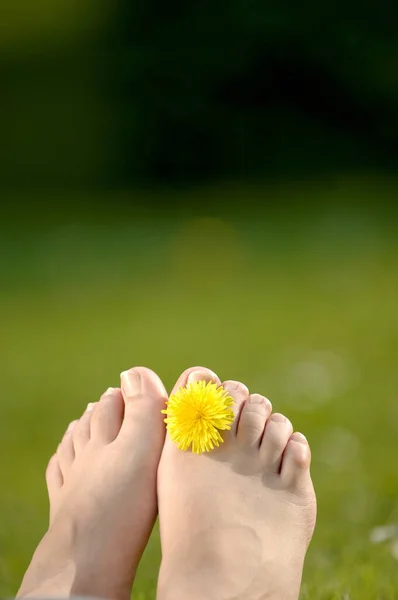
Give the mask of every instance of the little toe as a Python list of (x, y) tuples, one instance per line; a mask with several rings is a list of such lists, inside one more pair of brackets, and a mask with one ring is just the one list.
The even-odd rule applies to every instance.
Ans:
[(282, 456), (293, 430), (292, 423), (283, 415), (275, 412), (268, 420), (266, 424), (263, 437), (260, 448), (260, 453), (264, 466), (265, 470), (276, 474), (280, 472)]
[(89, 403), (85, 411), (82, 416), (76, 424), (73, 429), (73, 442), (76, 455), (80, 453), (85, 447), (89, 441), (91, 436), (91, 421), (92, 415), (96, 407), (97, 403)]
[(73, 462), (75, 457), (75, 453), (73, 441), (73, 432), (78, 422), (79, 421), (75, 420), (70, 423), (57, 449), (57, 460), (63, 476), (67, 473), (71, 466)]
[(58, 458), (55, 453), (51, 458), (48, 464), (46, 471), (46, 480), (50, 501), (51, 503), (55, 493), (62, 487), (63, 483), (63, 478)]
[(235, 415), (235, 419), (232, 425), (231, 430), (231, 435), (236, 435), (237, 431), (242, 408), (245, 402), (249, 396), (249, 391), (247, 387), (242, 383), (238, 381), (232, 380), (228, 380), (224, 382), (223, 381), (222, 385), (225, 391), (233, 398), (234, 402), (231, 407)]
[(265, 424), (272, 411), (272, 406), (269, 400), (260, 394), (251, 394), (245, 402), (241, 412), (237, 428), (237, 437), (240, 443), (249, 448), (259, 448), (264, 431)]
[(299, 432), (295, 432), (291, 436), (288, 442), (282, 459), (281, 476), (282, 481), (286, 486), (291, 488), (300, 487), (301, 482), (306, 482), (309, 474), (309, 470), (311, 459), (311, 451), (307, 440), (305, 436)]
[(91, 439), (95, 442), (106, 444), (113, 442), (116, 438), (122, 426), (124, 411), (124, 401), (120, 388), (109, 388), (102, 396), (91, 418)]

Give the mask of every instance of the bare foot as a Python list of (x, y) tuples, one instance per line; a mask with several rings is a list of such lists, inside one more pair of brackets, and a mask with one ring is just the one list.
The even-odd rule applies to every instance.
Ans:
[[(257, 394), (250, 395), (243, 383), (228, 381), (222, 384), (235, 401), (236, 418), (231, 431), (223, 432), (224, 442), (218, 449), (201, 455), (180, 451), (167, 436), (158, 472), (159, 515), (163, 556), (158, 587), (158, 600), (298, 600), (305, 554), (314, 530), (316, 515), (316, 499), (309, 472), (310, 450), (305, 437), (299, 433), (294, 433), (290, 421), (282, 415), (271, 415), (271, 405), (267, 399)], [(188, 381), (211, 380), (219, 384), (219, 379), (206, 369), (197, 367), (185, 372), (177, 382), (175, 390), (186, 385)]]
[(161, 412), (168, 395), (156, 373), (144, 368), (136, 368), (121, 374), (121, 389), (110, 388), (96, 404), (90, 405), (80, 420), (72, 423), (49, 464), (46, 475), (50, 501), (50, 527), (37, 549), (18, 593), (18, 597), (67, 597), (71, 594), (105, 598), (109, 600), (129, 600), (137, 565), (147, 542), (157, 514), (156, 473), (164, 441), (165, 429)]

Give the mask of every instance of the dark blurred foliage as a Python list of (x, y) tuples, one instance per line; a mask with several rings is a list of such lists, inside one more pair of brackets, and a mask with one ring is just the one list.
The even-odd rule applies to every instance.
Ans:
[(225, 179), (271, 178), (355, 171), (396, 170), (398, 155), (398, 5), (384, 0), (376, 4), (337, 0), (332, 3), (281, 1), (264, 2), (235, 0), (189, 3), (178, 0), (122, 0), (115, 6), (81, 0), (82, 19), (50, 21), (46, 30), (16, 46), (4, 44), (0, 47), (2, 142), (0, 153), (3, 182), (10, 186), (40, 187), (44, 185), (122, 187), (145, 184), (174, 184)]
[(126, 162), (120, 161), (122, 177), (167, 181), (204, 177), (266, 175), (278, 173), (365, 167), (395, 166), (398, 147), (398, 68), (397, 7), (392, 1), (366, 5), (357, 1), (327, 3), (286, 1), (272, 2), (231, 0), (217, 2), (205, 0), (193, 6), (179, 0), (169, 3), (153, 0), (149, 2), (124, 3), (114, 35), (116, 42), (112, 50), (119, 66), (111, 89), (120, 89), (121, 114), (128, 115), (121, 137)]

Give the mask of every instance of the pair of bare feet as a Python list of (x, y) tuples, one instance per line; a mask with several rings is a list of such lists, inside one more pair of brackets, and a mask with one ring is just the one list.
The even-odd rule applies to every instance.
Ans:
[[(157, 375), (148, 369), (139, 367), (121, 374), (121, 388), (109, 388), (98, 403), (89, 405), (82, 417), (70, 425), (48, 467), (46, 476), (50, 501), (50, 526), (34, 555), (17, 597), (67, 597), (74, 595), (123, 600), (129, 599), (138, 564), (159, 511), (162, 553), (157, 596), (159, 600), (298, 600), (304, 557), (315, 527), (316, 501), (309, 471), (310, 451), (305, 436), (293, 432), (290, 420), (279, 414), (273, 414), (270, 402), (260, 394), (251, 394), (241, 382), (227, 381), (222, 384), (233, 398), (236, 417), (231, 431), (224, 432), (224, 442), (217, 450), (201, 455), (180, 451), (167, 436), (161, 412), (167, 399), (166, 390)], [(202, 367), (194, 367), (184, 372), (176, 383), (175, 391), (191, 381), (220, 381), (214, 373)]]

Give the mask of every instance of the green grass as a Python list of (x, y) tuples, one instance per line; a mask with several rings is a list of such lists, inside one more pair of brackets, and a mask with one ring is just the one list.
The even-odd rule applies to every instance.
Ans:
[[(300, 218), (300, 211), (252, 220), (248, 218), (214, 218), (137, 219), (132, 211), (110, 208), (108, 217), (103, 211), (90, 219), (81, 215), (4, 228), (1, 233), (2, 288), (0, 293), (1, 381), (0, 421), (1, 457), (0, 596), (14, 595), (34, 548), (46, 528), (47, 510), (44, 469), (68, 422), (74, 418), (109, 385), (117, 385), (120, 371), (139, 363), (157, 370), (169, 389), (181, 371), (194, 363), (209, 366), (223, 378), (241, 378), (252, 390), (268, 394), (276, 410), (286, 412), (296, 427), (308, 436), (313, 452), (313, 476), (319, 503), (318, 524), (305, 567), (302, 596), (306, 600), (391, 600), (398, 597), (398, 576), (396, 539), (374, 544), (369, 537), (375, 527), (398, 522), (398, 470), (396, 463), (398, 424), (398, 239), (394, 223), (364, 209), (335, 207), (329, 194), (329, 206)], [(134, 591), (135, 600), (153, 600), (161, 551), (156, 530), (144, 556)]]

